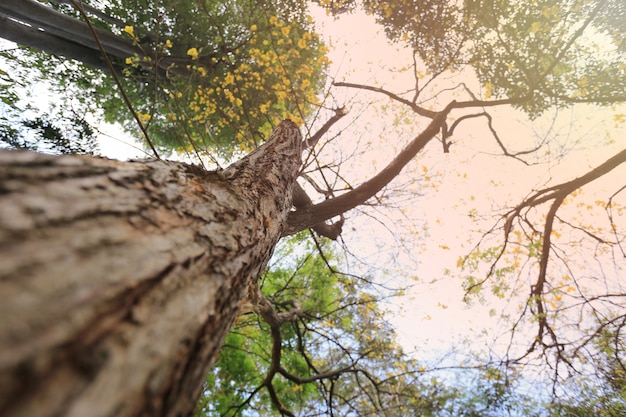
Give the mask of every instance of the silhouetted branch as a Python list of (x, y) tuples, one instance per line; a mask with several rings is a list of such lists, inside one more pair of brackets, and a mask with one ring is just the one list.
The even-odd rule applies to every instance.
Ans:
[(439, 133), (450, 111), (454, 106), (454, 100), (442, 111), (438, 113), (424, 130), (399, 153), (384, 169), (367, 181), (348, 192), (339, 196), (314, 205), (304, 207), (291, 213), (288, 219), (285, 235), (292, 234), (328, 219), (342, 214), (364, 203), (392, 181), (413, 158), (425, 147), (427, 143)]
[(437, 112), (426, 109), (409, 100), (405, 99), (398, 95), (382, 88), (361, 84), (352, 83), (344, 82), (333, 82), (333, 86), (354, 88), (358, 89), (371, 91), (383, 94), (394, 100), (399, 102), (408, 106), (416, 113), (422, 116), (430, 118), (435, 118), (438, 114)]

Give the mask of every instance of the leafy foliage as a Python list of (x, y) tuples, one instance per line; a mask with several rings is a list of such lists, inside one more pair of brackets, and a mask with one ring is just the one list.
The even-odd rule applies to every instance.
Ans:
[[(576, 102), (588, 102), (607, 104), (624, 100), (626, 72), (622, 31), (626, 18), (622, 2), (618, 0), (587, 1), (583, 0), (541, 0), (532, 2), (479, 0), (468, 0), (463, 3), (432, 0), (401, 0), (391, 1), (365, 0), (362, 4), (365, 11), (375, 16), (391, 40), (409, 45), (414, 49), (428, 69), (435, 74), (470, 66), (474, 69), (485, 90), (484, 98), (506, 98), (535, 118), (552, 105), (569, 105)], [(319, 3), (330, 7), (328, 1)]]
[[(93, 154), (97, 152), (97, 142), (95, 133), (87, 121), (79, 115), (70, 111), (68, 116), (62, 113), (68, 110), (62, 106), (49, 113), (44, 113), (33, 118), (25, 116), (25, 110), (32, 112), (30, 106), (25, 109), (21, 108), (19, 97), (13, 90), (16, 83), (8, 73), (0, 70), (0, 90), (2, 98), (0, 105), (2, 112), (0, 116), (0, 141), (13, 148), (34, 150), (42, 152), (65, 154)], [(35, 111), (40, 113), (40, 108)]]
[[(208, 148), (227, 156), (238, 150), (249, 150), (265, 138), (278, 122), (287, 116), (301, 123), (317, 106), (316, 94), (324, 81), (322, 71), (326, 63), (325, 49), (306, 17), (303, 4), (296, 0), (289, 2), (260, 2), (245, 0), (233, 2), (211, 2), (203, 0), (185, 0), (172, 5), (162, 5), (150, 0), (106, 1), (107, 20), (97, 20), (94, 25), (109, 30), (120, 38), (131, 41), (143, 52), (122, 60), (110, 57), (116, 68), (123, 68), (119, 74), (124, 93), (132, 104), (137, 117), (149, 134), (151, 141), (163, 150), (201, 150)], [(122, 124), (130, 131), (141, 137), (135, 118), (123, 102), (116, 84), (111, 76), (78, 63), (59, 62), (40, 51), (14, 51), (4, 53), (13, 65), (13, 71), (20, 71), (24, 79), (55, 80), (54, 89), (75, 91), (81, 106), (102, 109), (105, 120)], [(79, 17), (76, 11), (66, 5), (61, 5), (60, 10)]]
[(367, 281), (335, 271), (338, 260), (328, 241), (315, 243), (301, 234), (287, 242), (283, 242), (274, 257), (275, 262), (262, 279), (263, 291), (277, 309), (284, 309), (295, 300), (301, 300), (302, 313), (295, 321), (283, 324), (280, 329), (282, 334), (280, 374), (268, 382), (265, 376), (272, 363), (273, 340), (267, 324), (256, 313), (247, 313), (240, 316), (224, 344), (219, 362), (208, 377), (196, 416), (271, 415), (274, 403), (265, 384), (270, 383), (283, 406), (299, 415), (315, 415), (333, 413), (337, 415), (386, 415), (390, 416), (421, 415), (436, 415), (453, 396), (444, 386), (421, 376), (425, 369), (407, 357), (396, 343), (393, 329), (386, 323)]
[[(279, 121), (288, 116), (300, 122), (308, 115), (316, 101), (315, 96), (323, 80), (321, 73), (325, 63), (324, 50), (316, 34), (311, 32), (301, 5), (242, 0), (237, 2), (207, 2), (194, 0), (177, 3), (175, 7), (157, 7), (154, 2), (147, 1), (110, 10), (114, 15), (127, 13), (127, 8), (140, 13), (130, 21), (138, 22), (137, 32), (157, 33), (153, 46), (162, 52), (164, 59), (171, 61), (167, 83), (155, 83), (153, 73), (141, 74), (151, 64), (146, 57), (136, 56), (127, 58), (125, 90), (132, 97), (138, 112), (159, 145), (177, 148), (188, 148), (195, 144), (202, 148), (216, 143), (225, 154), (233, 151), (233, 141), (243, 149), (247, 149), (265, 138)], [(105, 97), (110, 121), (127, 121), (126, 111), (121, 106), (107, 106), (115, 102), (109, 97)], [(136, 39), (134, 29), (127, 34)], [(126, 122), (127, 127), (132, 128), (132, 122)]]

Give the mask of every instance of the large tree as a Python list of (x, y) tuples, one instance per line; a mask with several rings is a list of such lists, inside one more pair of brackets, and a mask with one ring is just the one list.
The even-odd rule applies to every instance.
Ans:
[[(283, 123), (270, 143), (224, 171), (208, 172), (192, 166), (155, 161), (131, 164), (72, 157), (53, 158), (24, 153), (7, 153), (2, 179), (2, 249), (7, 253), (2, 282), (7, 301), (0, 341), (2, 352), (2, 386), (11, 396), (4, 409), (17, 415), (39, 405), (51, 413), (83, 414), (84, 410), (125, 415), (185, 413), (191, 411), (193, 399), (244, 296), (252, 297), (252, 309), (263, 318), (272, 337), (272, 355), (266, 378), (256, 386), (267, 388), (274, 405), (285, 415), (290, 413), (275, 395), (273, 378), (280, 375), (299, 387), (328, 376), (331, 387), (336, 375), (315, 366), (304, 367), (304, 378), (280, 365), (284, 326), (302, 314), (298, 302), (276, 299), (277, 305), (258, 292), (256, 281), (279, 237), (311, 227), (319, 234), (337, 238), (346, 212), (369, 203), (429, 144), (438, 142), (445, 153), (454, 152), (460, 131), (471, 122), (484, 120), (501, 154), (523, 161), (541, 151), (541, 147), (514, 152), (494, 127), (492, 108), (512, 105), (535, 117), (552, 106), (563, 107), (582, 102), (605, 104), (623, 102), (622, 44), (615, 43), (598, 57), (587, 53), (598, 35), (614, 37), (620, 2), (543, 2), (533, 10), (517, 2), (488, 3), (394, 2), (364, 2), (394, 40), (414, 47), (411, 90), (402, 94), (374, 85), (348, 81), (335, 82), (333, 88), (380, 94), (407, 108), (414, 118), (412, 138), (384, 168), (353, 187), (337, 164), (325, 162), (318, 141), (332, 123), (346, 116), (342, 109), (330, 109), (328, 122), (303, 144), (291, 122)], [(471, 270), (466, 282), (468, 296), (488, 287), (498, 297), (511, 288), (527, 290), (518, 320), (513, 322), (511, 335), (523, 337), (523, 349), (507, 350), (504, 363), (512, 368), (531, 357), (542, 357), (554, 366), (556, 383), (563, 363), (577, 372), (593, 339), (605, 334), (622, 349), (623, 293), (613, 282), (604, 293), (589, 295), (587, 288), (553, 281), (550, 268), (561, 253), (554, 247), (556, 222), (597, 240), (599, 246), (623, 250), (623, 229), (612, 214), (622, 184), (610, 191), (606, 207), (612, 228), (602, 233), (556, 216), (566, 197), (618, 167), (626, 158), (623, 151), (575, 179), (548, 185), (505, 212), (492, 230), (500, 233), (499, 245), (478, 249), (458, 263), (469, 270), (484, 260), (491, 263), (483, 275)], [(573, 309), (598, 317), (586, 333), (558, 332), (559, 320)], [(476, 73), (478, 88), (462, 82), (442, 86), (436, 84), (464, 70)], [(295, 182), (301, 146), (312, 149), (301, 172), (301, 185)], [(267, 21), (287, 37), (293, 28), (270, 17)], [(521, 247), (528, 269), (514, 269)], [(486, 402), (503, 386), (484, 387)], [(574, 292), (567, 305), (557, 303), (572, 286)], [(535, 210), (548, 203), (544, 218), (533, 218)], [(533, 326), (533, 338), (519, 330)], [(336, 391), (328, 390), (330, 405)], [(42, 279), (58, 273), (59, 279)], [(512, 264), (500, 265), (509, 256)], [(286, 131), (293, 140), (284, 142)], [(487, 368), (487, 375), (500, 374)]]
[(276, 130), (269, 141), (244, 159), (219, 172), (207, 172), (195, 166), (157, 161), (128, 163), (74, 156), (56, 158), (24, 151), (2, 151), (1, 181), (3, 192), (0, 214), (3, 256), (0, 291), (6, 301), (2, 303), (0, 385), (4, 393), (0, 408), (3, 415), (171, 415), (186, 415), (193, 410), (203, 380), (238, 311), (240, 301), (247, 297), (261, 309), (270, 308), (258, 292), (257, 280), (282, 233), (291, 205), (291, 191), (300, 166), (301, 136), (293, 122), (285, 121)]

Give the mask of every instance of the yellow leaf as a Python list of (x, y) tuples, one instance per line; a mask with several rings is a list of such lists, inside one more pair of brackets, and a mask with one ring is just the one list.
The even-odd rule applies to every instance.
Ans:
[(538, 32), (541, 28), (541, 26), (542, 26), (540, 22), (533, 22), (529, 31), (530, 33), (534, 33)]
[(230, 74), (227, 74), (224, 80), (223, 86), (227, 86), (231, 84), (234, 84), (235, 79), (232, 73), (228, 73)]
[(147, 123), (151, 118), (151, 116), (152, 115), (139, 112), (137, 112), (137, 116), (142, 123), (143, 124)]
[(492, 91), (492, 87), (491, 83), (488, 82), (484, 84), (485, 92), (485, 94), (484, 92), (485, 99), (489, 99), (491, 97)]

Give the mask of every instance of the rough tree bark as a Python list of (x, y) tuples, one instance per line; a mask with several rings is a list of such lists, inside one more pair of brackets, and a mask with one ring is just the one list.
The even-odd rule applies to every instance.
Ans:
[(201, 385), (236, 314), (240, 302), (255, 285), (281, 235), (291, 206), (292, 190), (301, 162), (302, 139), (296, 125), (284, 120), (266, 144), (222, 172), (207, 172), (187, 164), (159, 161), (126, 162), (78, 156), (49, 156), (20, 151), (0, 151), (0, 393), (0, 416), (185, 416), (193, 410)]

